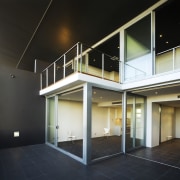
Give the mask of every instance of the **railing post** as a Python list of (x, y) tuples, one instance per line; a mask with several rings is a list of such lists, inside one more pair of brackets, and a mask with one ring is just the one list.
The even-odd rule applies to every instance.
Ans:
[(46, 70), (46, 87), (48, 87), (48, 67)]
[(54, 84), (56, 81), (56, 63), (54, 61)]
[(82, 56), (83, 44), (81, 42), (80, 47), (80, 72), (82, 72)]
[(65, 78), (65, 70), (66, 66), (65, 68), (66, 60), (66, 55), (64, 53), (64, 60), (63, 73), (63, 78)]
[(173, 48), (173, 72), (175, 69), (175, 48)]
[(76, 63), (76, 70), (74, 67), (74, 71), (78, 71), (78, 61), (79, 49), (79, 43), (77, 43), (77, 63), (76, 61), (77, 65)]
[(104, 79), (104, 53), (102, 53), (102, 79)]
[(42, 71), (40, 74), (40, 88), (42, 91)]

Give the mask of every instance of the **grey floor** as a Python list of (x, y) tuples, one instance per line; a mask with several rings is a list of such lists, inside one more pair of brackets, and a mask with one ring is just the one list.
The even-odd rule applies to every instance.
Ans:
[(85, 166), (78, 162), (70, 158), (56, 150), (44, 144), (39, 144), (41, 145), (36, 145), (5, 149), (0, 149), (0, 180), (52, 180), (102, 180), (115, 179), (119, 180), (130, 179), (144, 180), (153, 179), (153, 180), (160, 179), (172, 179), (170, 180), (180, 179), (180, 169), (138, 158), (133, 155), (122, 155), (87, 166)]
[(180, 170), (180, 139), (172, 139), (174, 140), (167, 141), (162, 143), (158, 146), (151, 148), (144, 148), (137, 150), (131, 152), (130, 154), (135, 156), (150, 160), (164, 164), (174, 167), (179, 168)]

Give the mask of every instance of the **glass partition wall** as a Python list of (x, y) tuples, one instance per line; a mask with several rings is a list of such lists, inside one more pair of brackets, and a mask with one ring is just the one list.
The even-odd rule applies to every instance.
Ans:
[[(126, 128), (125, 139), (125, 153), (145, 145), (145, 98), (137, 95), (127, 94), (126, 111), (126, 124), (123, 125), (122, 97), (122, 93), (106, 89), (96, 87), (92, 87), (92, 92), (90, 88), (86, 93), (84, 87), (64, 92), (53, 97), (47, 98), (47, 117), (46, 142), (60, 149), (59, 150), (79, 160), (84, 163), (84, 159), (89, 158), (87, 163), (115, 155), (120, 154), (124, 149), (122, 141), (123, 141), (123, 129)], [(84, 111), (85, 101), (89, 104), (89, 112)], [(84, 95), (82, 94), (89, 93), (89, 102), (83, 99)], [(86, 137), (86, 133), (90, 135)]]
[(129, 95), (128, 94), (127, 99), (126, 114), (127, 112), (126, 119), (126, 150), (127, 152), (139, 147), (145, 146), (145, 101), (144, 97), (140, 97), (135, 95)]
[(92, 146), (91, 158), (92, 160), (102, 158), (113, 155), (118, 154), (122, 152), (122, 145), (121, 147), (122, 139), (122, 97), (121, 93), (104, 89), (93, 87), (92, 92), (92, 110), (91, 115), (92, 113), (91, 126), (91, 148)]
[(46, 105), (47, 103), (46, 108), (46, 112), (47, 114), (46, 119), (47, 123), (46, 121), (46, 128), (47, 126), (46, 131), (47, 131), (46, 136), (46, 141), (51, 144), (55, 145), (56, 142), (55, 137), (55, 97), (49, 97), (51, 98), (47, 98)]
[(148, 15), (142, 19), (132, 25), (126, 29), (125, 30), (125, 40), (124, 38), (125, 44), (125, 54), (124, 79), (126, 81), (133, 80), (145, 77), (152, 74), (152, 61), (151, 40), (151, 15)]
[[(83, 96), (84, 92), (83, 88), (84, 87), (80, 88), (64, 92), (47, 99), (47, 130), (46, 128), (47, 143), (52, 145), (57, 148), (62, 152), (78, 159), (83, 162), (86, 157), (90, 156), (90, 161), (118, 154), (122, 152), (122, 93), (104, 89), (92, 87), (92, 94), (89, 94), (91, 103), (91, 110), (90, 115), (88, 118), (85, 114), (84, 107)], [(91, 151), (87, 151), (92, 155), (86, 154), (83, 146), (91, 147)], [(91, 134), (90, 139), (87, 139), (86, 132)], [(91, 123), (86, 125), (86, 122), (90, 118)]]
[(58, 134), (58, 142), (57, 146), (63, 150), (81, 158), (82, 158), (82, 154), (83, 134), (83, 92), (82, 88), (63, 93), (58, 95), (58, 127), (59, 125)]

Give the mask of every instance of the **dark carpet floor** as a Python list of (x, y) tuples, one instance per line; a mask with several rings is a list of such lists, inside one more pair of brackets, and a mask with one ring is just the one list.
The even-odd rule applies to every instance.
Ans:
[(161, 164), (134, 157), (129, 155), (121, 155), (87, 166), (84, 165), (79, 162), (44, 144), (39, 144), (41, 145), (36, 145), (4, 149), (0, 149), (0, 180), (75, 180), (139, 180), (180, 180), (180, 169), (175, 168), (171, 167)]
[(158, 162), (173, 166), (180, 168), (180, 139), (172, 139), (174, 140), (167, 141), (160, 144), (159, 146), (151, 148), (142, 148), (131, 152), (130, 154), (135, 156), (147, 159)]
[[(102, 157), (119, 153), (121, 152), (121, 136), (107, 136), (109, 137), (104, 137), (92, 138), (92, 156), (91, 154), (92, 159), (96, 159)], [(60, 142), (58, 144), (58, 148), (59, 147), (79, 157), (82, 157), (82, 140), (76, 140), (72, 141)]]

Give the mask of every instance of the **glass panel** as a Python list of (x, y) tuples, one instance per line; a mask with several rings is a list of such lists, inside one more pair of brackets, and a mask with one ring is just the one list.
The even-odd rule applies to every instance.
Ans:
[(52, 98), (48, 98), (47, 101), (47, 142), (52, 143), (50, 144), (55, 144), (55, 97), (50, 97)]
[(140, 97), (136, 97), (135, 112), (135, 117), (136, 123), (135, 127), (136, 131), (135, 135), (136, 139), (136, 147), (141, 146), (145, 145), (144, 144), (144, 120), (145, 122), (144, 117), (145, 117), (144, 114), (144, 98)]
[(42, 89), (45, 88), (46, 88), (46, 79), (47, 81), (46, 77), (47, 79), (46, 74), (46, 70), (42, 72), (42, 83), (41, 81), (42, 85)]
[(77, 72), (77, 67), (76, 69), (77, 63), (77, 46), (74, 46), (71, 50), (67, 51), (69, 52), (65, 54), (65, 77), (66, 77), (71, 74), (75, 72), (76, 70)]
[(82, 59), (82, 72), (84, 72), (94, 76), (99, 77), (117, 82), (121, 81), (120, 80), (119, 75), (120, 64), (119, 57), (119, 33), (114, 36), (98, 46), (95, 49), (90, 47), (88, 53), (83, 54)]
[(134, 128), (133, 127), (134, 122), (133, 113), (133, 101), (132, 97), (129, 97), (128, 95), (127, 100), (127, 112), (126, 127), (126, 150), (127, 150), (134, 146), (133, 137)]
[(143, 97), (133, 96), (127, 96), (127, 111), (126, 130), (126, 150), (129, 151), (135, 148), (139, 147), (144, 146), (144, 139), (145, 141), (144, 134), (144, 126), (144, 110), (144, 99)]
[(170, 51), (162, 53), (163, 54), (158, 54), (156, 57), (156, 74), (165, 72), (172, 71), (173, 69), (173, 50), (170, 50)]
[(180, 47), (176, 47), (178, 48), (175, 48), (175, 66), (174, 64), (175, 69), (180, 69)]
[(125, 35), (125, 44), (126, 48), (125, 55), (126, 56), (125, 63), (125, 80), (135, 79), (149, 75), (152, 73), (152, 64), (151, 45), (151, 17), (149, 14), (148, 16), (142, 19), (127, 29), (126, 28)]
[(179, 47), (180, 43), (178, 35), (180, 31), (180, 27), (179, 23), (180, 13), (179, 9), (174, 7), (179, 7), (179, 1), (172, 1), (169, 3), (164, 4), (166, 5), (161, 6), (155, 10), (155, 31), (156, 41), (155, 39), (156, 45), (155, 43), (157, 57), (156, 55), (156, 65), (159, 67), (156, 67), (156, 74), (161, 73), (169, 71), (172, 71), (180, 68), (180, 59), (177, 57), (180, 57), (178, 54), (179, 54), (179, 49), (174, 53), (172, 52), (174, 48)]
[(82, 158), (82, 154), (83, 136), (83, 93), (82, 89), (78, 89), (73, 91), (65, 93), (59, 95), (58, 108), (58, 123), (59, 127), (58, 132), (58, 147), (77, 156)]
[(56, 63), (56, 79), (55, 77), (56, 82), (64, 78), (64, 56), (60, 58)]
[(105, 89), (93, 88), (92, 101), (92, 130), (91, 135), (92, 139), (92, 157), (90, 158), (95, 159), (100, 158), (111, 155), (116, 154), (121, 152), (122, 124), (122, 95), (118, 92), (106, 90)]
[(48, 69), (48, 86), (54, 83), (54, 64), (52, 64)]

